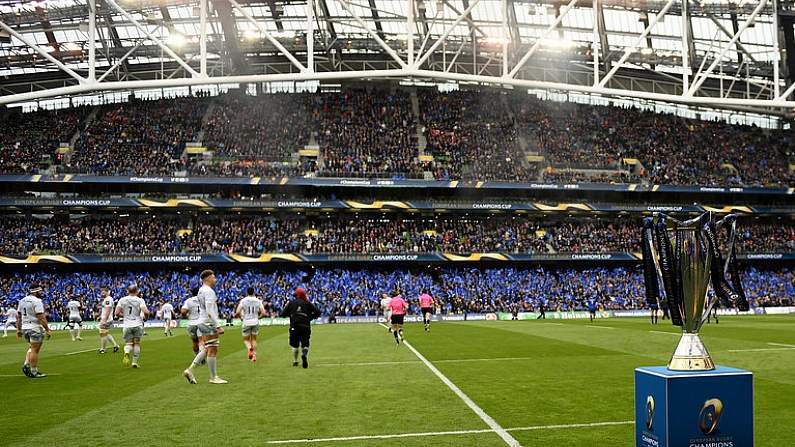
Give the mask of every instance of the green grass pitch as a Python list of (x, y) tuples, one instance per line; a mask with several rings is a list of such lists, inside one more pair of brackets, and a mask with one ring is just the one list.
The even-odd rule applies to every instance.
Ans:
[[(314, 326), (308, 369), (293, 368), (286, 327), (261, 327), (257, 363), (249, 362), (237, 327), (222, 334), (217, 371), (229, 384), (209, 384), (207, 366), (197, 368), (198, 385), (190, 385), (181, 375), (193, 357), (186, 329), (177, 329), (174, 337), (164, 338), (161, 329), (149, 328), (143, 341), (139, 370), (122, 367), (122, 353), (98, 355), (99, 339), (97, 331), (84, 331), (82, 342), (71, 340), (67, 331), (58, 331), (43, 346), (39, 369), (49, 377), (29, 380), (20, 370), (27, 344), (11, 335), (0, 340), (0, 443), (5, 447), (45, 445), (96, 446), (310, 445), (325, 446), (507, 446), (503, 433), (525, 446), (634, 446), (634, 367), (665, 365), (678, 342), (678, 329), (666, 322), (652, 326), (646, 317), (597, 320), (465, 322), (433, 323), (427, 334), (419, 323), (405, 326), (407, 345), (397, 346), (385, 327), (376, 324), (322, 325)], [(705, 325), (700, 334), (716, 363), (754, 372), (755, 446), (790, 446), (795, 438), (795, 316), (722, 316), (719, 324)], [(112, 331), (118, 342), (122, 331)]]

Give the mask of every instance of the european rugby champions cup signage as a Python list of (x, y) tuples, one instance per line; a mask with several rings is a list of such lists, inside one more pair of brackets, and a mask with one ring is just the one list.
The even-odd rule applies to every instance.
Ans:
[[(682, 336), (667, 366), (638, 367), (635, 371), (636, 447), (738, 447), (753, 446), (753, 377), (751, 372), (722, 366), (716, 366), (698, 334), (700, 329), (718, 300), (735, 303), (740, 311), (748, 310), (748, 303), (742, 288), (734, 250), (734, 240), (737, 216), (732, 213), (716, 223), (714, 212), (708, 212), (690, 220), (680, 221), (660, 212), (644, 220), (642, 249), (647, 303), (653, 305), (660, 299), (668, 303), (672, 324), (682, 327)], [(726, 230), (728, 252), (725, 261), (717, 237)], [(710, 284), (715, 293), (709, 293)]]

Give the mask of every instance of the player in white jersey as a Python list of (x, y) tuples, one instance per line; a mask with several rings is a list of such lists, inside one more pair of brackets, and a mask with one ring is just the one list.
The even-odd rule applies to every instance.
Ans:
[(42, 378), (47, 376), (38, 371), (38, 359), (40, 349), (45, 338), (50, 340), (51, 334), (44, 312), (43, 304), (41, 299), (42, 289), (39, 285), (32, 285), (29, 290), (29, 295), (20, 300), (18, 307), (18, 313), (22, 323), (17, 326), (17, 337), (20, 338), (24, 337), (29, 343), (29, 348), (26, 353), (25, 360), (22, 369), (23, 373), (28, 377), (33, 378)]
[(113, 337), (109, 332), (113, 320), (114, 306), (114, 299), (109, 295), (109, 291), (108, 287), (101, 287), (101, 305), (99, 331), (101, 338), (101, 348), (98, 353), (103, 354), (107, 353), (105, 349), (108, 342), (113, 343), (113, 351), (114, 353), (118, 352), (119, 346)]
[(259, 318), (265, 317), (265, 309), (263, 303), (255, 296), (253, 287), (248, 287), (246, 296), (239, 303), (234, 315), (242, 319), (242, 335), (244, 343), (248, 351), (248, 356), (251, 362), (256, 362), (257, 346), (257, 337), (259, 326)]
[[(195, 288), (191, 290), (192, 296), (184, 302), (181, 308), (181, 315), (188, 320), (188, 334), (192, 341), (193, 346), (194, 358), (198, 355), (200, 351), (204, 351), (204, 345), (200, 340), (198, 334), (198, 327), (200, 314), (199, 309), (199, 305), (197, 296), (199, 288)], [(202, 362), (203, 364), (206, 360), (205, 358)]]
[(385, 319), (385, 323), (388, 327), (388, 331), (390, 332), (392, 331), (391, 320), (391, 308), (389, 307), (389, 303), (391, 299), (386, 293), (382, 293), (382, 297), (380, 303), (383, 313)]
[(199, 352), (189, 367), (183, 372), (183, 376), (192, 384), (197, 384), (193, 370), (206, 358), (210, 374), (210, 383), (221, 384), (228, 382), (217, 375), (216, 368), (216, 359), (219, 341), (219, 335), (225, 333), (219, 318), (217, 304), (218, 298), (213, 288), (216, 284), (216, 278), (213, 270), (204, 270), (200, 276), (203, 283), (198, 292), (197, 296), (200, 312), (198, 328), (198, 333), (204, 344), (205, 350)]
[(6, 321), (4, 327), (3, 338), (7, 337), (7, 333), (9, 326), (13, 326), (16, 330), (18, 328), (18, 324), (17, 319), (18, 313), (17, 309), (13, 308), (14, 307), (10, 307), (3, 313), (6, 317)]
[(133, 284), (128, 287), (128, 295), (120, 299), (117, 304), (115, 311), (115, 315), (123, 319), (123, 334), (125, 342), (123, 362), (124, 366), (131, 366), (138, 369), (138, 360), (140, 353), (140, 342), (144, 332), (143, 327), (143, 318), (148, 318), (150, 313), (143, 299), (138, 296), (139, 291), (137, 285)]
[(161, 307), (160, 313), (164, 323), (164, 336), (173, 336), (173, 333), (171, 329), (172, 323), (174, 316), (174, 310), (172, 304), (169, 302), (165, 302)]
[[(67, 327), (68, 328), (73, 342), (76, 339), (82, 341), (81, 333), (83, 324), (81, 315), (82, 305), (77, 299), (74, 298), (67, 303), (67, 308), (69, 312)], [(76, 324), (78, 327), (77, 337), (75, 337), (74, 328)]]

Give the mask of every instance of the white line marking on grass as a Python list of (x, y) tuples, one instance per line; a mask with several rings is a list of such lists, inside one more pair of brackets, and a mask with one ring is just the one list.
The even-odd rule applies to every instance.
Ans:
[[(414, 361), (405, 361), (383, 362), (356, 362), (332, 363), (316, 364), (317, 367), (333, 367), (356, 366), (378, 366), (389, 365), (412, 364), (422, 364), (422, 362), (418, 360)], [(528, 357), (512, 357), (510, 358), (484, 358), (462, 359), (458, 359), (436, 360), (435, 363), (452, 363), (475, 362), (510, 361), (516, 361), (535, 360), (534, 358)]]
[(463, 359), (459, 359), (437, 360), (434, 362), (438, 363), (447, 363), (470, 362), (497, 361), (532, 360), (536, 360), (529, 357), (513, 357), (511, 358), (485, 358)]
[(606, 326), (587, 325), (584, 326), (587, 327), (592, 328), (609, 329), (615, 329), (614, 327)]
[(541, 426), (537, 426), (514, 428), (507, 429), (509, 431), (523, 431), (534, 430), (557, 429), (564, 429), (588, 427), (608, 426), (635, 424), (635, 421), (609, 421), (607, 422), (584, 423), (574, 424), (561, 424)]
[(438, 435), (476, 434), (485, 433), (492, 433), (494, 430), (486, 429), (480, 430), (470, 430), (460, 431), (438, 432), (414, 433), (382, 435), (372, 435), (345, 437), (308, 439), (282, 440), (277, 440), (267, 441), (268, 444), (308, 443), (322, 442), (345, 441), (372, 439), (386, 439), (401, 438), (418, 437)]
[(99, 350), (97, 349), (92, 349), (85, 350), (73, 352), (63, 354), (67, 356), (77, 354), (89, 352), (94, 352)]
[(490, 427), (510, 446), (515, 447), (519, 447), (522, 445), (515, 439), (502, 427), (492, 418), (487, 414), (443, 374), (430, 362), (410, 344), (404, 341), (404, 345), (408, 348), (439, 378), (456, 394)]
[(774, 346), (781, 346), (786, 347), (795, 348), (795, 345), (790, 344), (786, 344), (770, 342), (767, 344)]
[(729, 350), (726, 352), (745, 352), (766, 351), (790, 351), (795, 350), (795, 346), (791, 348), (769, 348), (747, 349), (741, 349)]
[(394, 362), (357, 362), (335, 363), (316, 364), (315, 366), (320, 367), (332, 367), (355, 366), (381, 366), (388, 365), (411, 364), (420, 364), (423, 362), (417, 361), (398, 361)]
[(660, 334), (674, 335), (681, 336), (681, 333), (677, 332), (667, 332), (661, 331), (651, 330), (648, 332)]
[(414, 347), (404, 340), (403, 344), (407, 347), (438, 377), (476, 413), (482, 420), (510, 446), (521, 447), (521, 444), (515, 439), (491, 417), (487, 414), (454, 384), (445, 376), (430, 362), (418, 351)]
[[(344, 442), (357, 440), (378, 439), (387, 439), (417, 437), (473, 434), (492, 433), (496, 430), (486, 429), (479, 430), (467, 430), (434, 432), (412, 433), (388, 435), (378, 435), (360, 436), (310, 439), (278, 440), (267, 441), (268, 444), (311, 443), (320, 442), (329, 442), (340, 441)], [(613, 421), (607, 422), (586, 423), (563, 425), (553, 425), (521, 427), (506, 429), (506, 431), (518, 431), (577, 428), (622, 425), (634, 424), (636, 421)]]

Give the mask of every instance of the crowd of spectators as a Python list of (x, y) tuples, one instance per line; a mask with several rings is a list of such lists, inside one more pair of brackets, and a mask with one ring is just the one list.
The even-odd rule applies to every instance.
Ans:
[[(288, 218), (201, 215), (197, 216), (172, 215), (167, 217), (143, 214), (123, 217), (86, 217), (74, 220), (53, 217), (46, 219), (9, 215), (0, 219), (0, 254), (22, 256), (34, 254), (234, 254), (257, 256), (265, 253), (330, 254), (419, 253), (513, 253), (517, 254), (639, 252), (641, 248), (641, 222), (632, 219), (620, 218), (569, 219), (516, 217), (468, 216), (464, 218), (400, 218), (380, 216), (295, 216)], [(795, 224), (750, 223), (738, 225), (735, 244), (739, 253), (795, 253)], [(725, 243), (728, 232), (719, 232), (720, 241)]]
[[(380, 271), (333, 269), (318, 269), (310, 271), (278, 271), (270, 273), (235, 270), (216, 272), (220, 316), (229, 318), (248, 287), (254, 287), (256, 295), (264, 301), (268, 317), (276, 317), (291, 298), (293, 290), (299, 286), (305, 289), (310, 297), (322, 310), (323, 318), (338, 316), (371, 316), (379, 314), (381, 294), (399, 294), (409, 301), (411, 314), (420, 312), (418, 298), (423, 290), (429, 290), (436, 300), (437, 312), (447, 314), (506, 312), (537, 312), (543, 304), (546, 311), (570, 311), (587, 310), (587, 300), (595, 299), (602, 310), (647, 309), (642, 270), (621, 268), (600, 268), (581, 270), (546, 268), (522, 269), (509, 268), (495, 269), (452, 268), (430, 271)], [(115, 300), (125, 295), (126, 286), (138, 284), (141, 296), (150, 308), (154, 319), (161, 304), (167, 301), (178, 307), (191, 295), (191, 290), (200, 284), (198, 274), (173, 271), (101, 273), (51, 273), (40, 271), (33, 273), (0, 275), (0, 295), (4, 307), (15, 306), (33, 282), (41, 284), (44, 290), (44, 301), (49, 319), (62, 322), (66, 317), (65, 304), (74, 297), (83, 302), (86, 320), (96, 320), (100, 304), (100, 287), (107, 286)], [(795, 283), (795, 273), (787, 269), (771, 271), (748, 268), (743, 271), (743, 286), (752, 307), (791, 306)]]
[[(654, 184), (678, 185), (780, 187), (795, 184), (795, 177), (788, 169), (793, 150), (792, 130), (766, 130), (752, 126), (685, 118), (671, 114), (659, 113), (637, 108), (561, 103), (514, 97), (512, 104), (516, 111), (518, 132), (527, 140), (530, 150), (539, 153), (549, 162), (549, 172), (544, 176), (549, 182), (574, 181), (611, 181), (638, 180)], [(623, 158), (638, 159), (644, 168), (637, 172), (622, 164)], [(615, 174), (606, 178), (600, 173), (590, 177), (581, 170), (613, 169)]]
[(202, 155), (189, 157), (186, 170), (189, 176), (249, 177), (259, 176), (287, 176), (298, 177), (317, 170), (315, 161), (298, 162), (284, 161), (290, 159), (291, 154), (305, 148), (309, 144), (312, 130), (309, 117), (305, 110), (309, 98), (308, 94), (293, 94), (277, 93), (260, 95), (255, 98), (231, 94), (219, 95), (211, 105), (211, 110), (202, 127), (204, 148), (214, 154), (211, 162), (206, 161)]
[(69, 167), (63, 171), (103, 176), (171, 176), (177, 171), (185, 170), (186, 160), (182, 157), (187, 142), (196, 142), (201, 129), (202, 117), (210, 102), (210, 98), (185, 97), (152, 101), (133, 100), (129, 103), (102, 106), (97, 115), (80, 134), (70, 158)]
[(486, 92), (458, 91), (446, 93), (430, 90), (420, 90), (418, 94), (421, 122), (425, 128), (425, 136), (428, 143), (425, 151), (435, 157), (432, 166), (435, 180), (503, 181), (520, 182), (536, 181), (537, 171), (521, 164), (524, 157), (519, 144), (513, 120), (503, 102), (504, 96), (498, 93)]
[(62, 143), (68, 144), (70, 140), (82, 127), (91, 109), (90, 107), (77, 107), (67, 110), (41, 110), (37, 112), (24, 114), (13, 112), (7, 116), (0, 118), (0, 175), (15, 174), (39, 174), (53, 164), (59, 164), (61, 160), (58, 150)]
[(323, 166), (320, 173), (357, 174), (367, 175), (381, 173), (388, 173), (404, 177), (408, 174), (421, 172), (417, 163), (416, 118), (413, 112), (409, 93), (399, 90), (394, 92), (378, 91), (353, 90), (344, 92), (314, 95), (311, 113), (317, 130), (317, 138), (323, 157)]
[[(182, 171), (191, 176), (340, 176), (422, 178), (429, 174), (438, 180), (530, 182), (543, 181), (551, 183), (590, 182), (609, 183), (632, 182), (673, 185), (778, 187), (795, 185), (795, 175), (789, 171), (793, 151), (793, 130), (770, 130), (718, 121), (707, 121), (627, 107), (543, 101), (524, 94), (465, 90), (445, 92), (429, 89), (385, 91), (360, 89), (333, 93), (266, 94), (253, 97), (234, 94), (154, 100), (133, 100), (127, 103), (98, 106), (94, 117), (91, 107), (23, 114), (11, 113), (0, 121), (0, 174), (38, 173), (57, 161), (57, 146), (78, 137), (61, 172), (97, 175), (167, 176)], [(184, 149), (190, 142), (206, 146), (213, 158), (186, 157)], [(292, 157), (309, 144), (318, 144), (320, 157)], [(525, 161), (526, 153), (542, 155), (541, 163)], [(418, 135), (421, 128), (426, 146), (421, 150)], [(627, 164), (624, 159), (636, 159), (638, 163)]]

